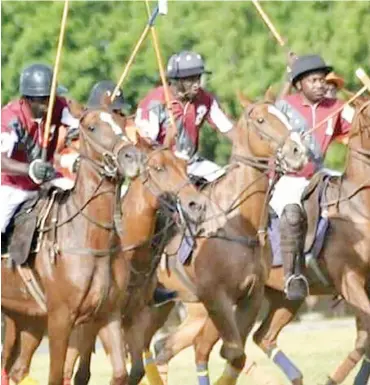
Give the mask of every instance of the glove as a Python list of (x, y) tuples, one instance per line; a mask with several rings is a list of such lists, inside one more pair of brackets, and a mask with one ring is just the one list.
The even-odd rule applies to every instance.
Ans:
[(66, 139), (65, 141), (67, 145), (70, 145), (72, 141), (73, 141), (79, 138), (79, 127), (75, 128), (73, 128), (69, 129), (66, 135)]
[(32, 162), (29, 167), (29, 176), (36, 184), (40, 184), (44, 182), (46, 182), (54, 178), (56, 173), (56, 172), (53, 166), (49, 162), (45, 162), (41, 159), (37, 159), (33, 161)]

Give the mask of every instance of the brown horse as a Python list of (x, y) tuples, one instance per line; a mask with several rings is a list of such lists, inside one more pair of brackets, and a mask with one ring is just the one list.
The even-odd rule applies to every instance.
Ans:
[[(301, 146), (290, 138), (288, 128), (279, 117), (275, 108), (268, 103), (251, 104), (246, 108), (233, 133), (233, 143), (232, 162), (226, 175), (222, 179), (203, 190), (210, 202), (207, 207), (207, 217), (202, 224), (203, 233), (197, 237), (191, 263), (182, 267), (194, 287), (197, 296), (205, 305), (212, 320), (221, 334), (224, 342), (221, 354), (228, 360), (230, 369), (232, 364), (241, 369), (244, 363), (244, 345), (246, 337), (254, 323), (262, 300), (264, 283), (267, 277), (270, 265), (268, 244), (259, 244), (257, 234), (263, 230), (264, 211), (269, 188), (268, 177), (265, 171), (269, 169), (267, 160), (280, 153), (289, 166), (297, 169), (303, 166), (307, 158)], [(178, 250), (178, 242), (175, 238), (167, 248), (167, 254), (173, 254), (173, 250)], [(204, 372), (203, 362), (198, 362), (198, 370)], [(162, 351), (157, 358), (160, 362), (165, 358)]]
[[(340, 384), (364, 353), (369, 354), (369, 284), (370, 276), (369, 243), (368, 232), (369, 228), (370, 196), (369, 162), (368, 158), (370, 146), (369, 134), (370, 120), (370, 109), (369, 103), (361, 105), (354, 120), (350, 138), (350, 152), (345, 180), (338, 184), (332, 184), (329, 188), (328, 196), (335, 204), (328, 207), (332, 217), (332, 229), (324, 249), (321, 254), (320, 266), (330, 283), (329, 287), (323, 284), (313, 272), (309, 272), (311, 294), (320, 295), (341, 293), (345, 300), (354, 307), (357, 320), (358, 335), (355, 349), (328, 380), (327, 385)], [(299, 370), (277, 346), (277, 338), (282, 328), (294, 318), (303, 301), (290, 301), (286, 299), (283, 290), (284, 283), (282, 267), (273, 267), (266, 285), (265, 296), (270, 304), (269, 312), (254, 336), (254, 340), (283, 370), (293, 384), (302, 384), (303, 376)], [(212, 347), (219, 337), (215, 329), (210, 328), (207, 344), (202, 336), (208, 331), (205, 325), (208, 318), (207, 310), (200, 304), (191, 304), (188, 317), (177, 333), (169, 336), (158, 343), (158, 347), (165, 351), (167, 360), (184, 348), (194, 343), (196, 352), (203, 351), (203, 355), (207, 360)], [(172, 275), (170, 279), (163, 272), (160, 277), (161, 281), (173, 289), (188, 290)], [(369, 363), (365, 358), (355, 384), (365, 384), (369, 376)], [(266, 380), (266, 375), (256, 367), (255, 363), (247, 363), (246, 372), (252, 374), (256, 380)], [(225, 377), (225, 383), (233, 384), (235, 380)], [(275, 383), (273, 379), (269, 379), (271, 384)], [(340, 197), (338, 202), (338, 192)]]
[[(69, 336), (74, 325), (90, 319), (96, 320), (104, 331), (111, 336), (109, 347), (113, 369), (113, 384), (124, 384), (127, 376), (124, 361), (124, 347), (120, 338), (120, 313), (119, 300), (128, 283), (128, 263), (120, 252), (119, 238), (115, 231), (114, 218), (115, 196), (124, 176), (135, 176), (142, 166), (144, 159), (143, 155), (127, 141), (122, 140), (117, 134), (115, 125), (111, 123), (109, 114), (98, 111), (81, 111), (80, 122), (81, 159), (75, 188), (71, 192), (56, 200), (46, 218), (41, 248), (27, 263), (37, 280), (36, 285), (41, 292), (39, 298), (45, 298), (43, 306), (33, 304), (18, 271), (29, 272), (28, 268), (15, 269), (2, 266), (2, 311), (15, 321), (20, 317), (40, 315), (47, 316), (50, 356), (49, 384), (59, 385), (63, 384), (63, 371)], [(16, 228), (14, 236), (18, 236)]]
[[(165, 245), (171, 235), (172, 224), (168, 223), (155, 226), (158, 215), (158, 210), (168, 209), (168, 203), (163, 207), (159, 192), (172, 193), (176, 199), (180, 198), (181, 202), (186, 203), (187, 211), (195, 222), (202, 209), (197, 202), (199, 195), (194, 186), (190, 184), (186, 173), (185, 162), (177, 158), (168, 150), (159, 148), (148, 154), (149, 161), (148, 174), (137, 178), (133, 179), (127, 193), (122, 200), (123, 224), (121, 240), (125, 250), (125, 255), (131, 262), (131, 273), (129, 287), (123, 301), (123, 315), (122, 324), (126, 341), (129, 347), (132, 361), (141, 362), (142, 347), (147, 345), (149, 333), (143, 331), (150, 329), (149, 319), (146, 315), (148, 311), (148, 305), (152, 300), (153, 293), (157, 280), (155, 272)], [(90, 376), (89, 366), (94, 340), (85, 335), (83, 337), (79, 336), (79, 340), (74, 350), (67, 357), (65, 372), (66, 384), (72, 376), (74, 365), (78, 355), (81, 356), (79, 368), (76, 374), (76, 384), (86, 384)], [(100, 333), (99, 335), (104, 347), (106, 343), (106, 335)], [(138, 373), (130, 373), (130, 384), (137, 377)], [(171, 209), (176, 210), (176, 205)], [(91, 344), (86, 344), (90, 340)]]
[[(126, 260), (130, 261), (131, 278), (128, 290), (123, 300), (124, 324), (128, 329), (136, 312), (152, 298), (153, 290), (153, 280), (158, 259), (153, 258), (153, 251), (157, 251), (160, 256), (164, 243), (163, 238), (169, 235), (170, 226), (167, 225), (154, 235), (156, 219), (158, 208), (165, 212), (170, 210), (170, 215), (176, 211), (179, 203), (194, 220), (201, 210), (201, 206), (195, 200), (199, 195), (194, 187), (189, 183), (186, 173), (184, 161), (176, 158), (170, 151), (163, 148), (154, 149), (142, 140), (137, 144), (141, 151), (147, 153), (147, 159), (143, 170), (138, 177), (133, 178), (129, 189), (121, 204), (121, 210), (124, 214), (120, 234)], [(81, 356), (81, 363), (77, 378), (78, 383), (86, 383), (90, 375), (89, 370), (90, 355), (94, 345), (98, 325), (92, 323), (88, 326), (79, 327), (73, 334), (66, 365), (65, 378), (67, 384), (72, 375), (70, 371), (79, 352)], [(22, 328), (22, 332), (25, 337), (20, 342), (22, 351), (16, 363), (12, 369), (12, 378), (19, 380), (25, 377), (29, 370), (30, 361), (33, 353), (41, 341), (45, 327), (42, 326), (42, 321), (35, 321), (35, 328), (38, 332), (36, 336), (27, 334), (27, 324)], [(3, 357), (3, 365), (7, 363), (7, 371), (12, 365), (12, 360), (4, 355), (11, 350), (4, 346)], [(101, 333), (104, 345), (108, 346), (104, 339), (108, 337), (106, 333)], [(136, 342), (130, 343), (131, 337), (128, 342), (130, 346), (142, 346)], [(141, 358), (141, 351), (135, 355)], [(133, 334), (128, 333), (128, 338)], [(174, 206), (171, 201), (176, 202)], [(134, 348), (130, 350), (135, 352)]]

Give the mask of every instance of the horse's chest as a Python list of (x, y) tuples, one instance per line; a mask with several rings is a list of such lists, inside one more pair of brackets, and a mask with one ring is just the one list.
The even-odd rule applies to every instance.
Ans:
[(93, 274), (91, 278), (90, 284), (88, 288), (84, 299), (80, 307), (79, 313), (82, 317), (87, 314), (92, 315), (96, 315), (106, 306), (109, 299), (113, 281), (111, 265), (107, 256), (103, 258), (98, 259), (94, 268)]

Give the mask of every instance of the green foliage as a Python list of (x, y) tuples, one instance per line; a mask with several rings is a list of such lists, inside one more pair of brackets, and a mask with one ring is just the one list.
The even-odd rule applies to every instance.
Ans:
[[(208, 68), (214, 72), (208, 80), (207, 88), (216, 93), (227, 113), (234, 117), (238, 116), (240, 109), (235, 93), (239, 89), (252, 98), (258, 98), (272, 83), (277, 91), (286, 67), (285, 52), (278, 45), (256, 11), (251, 2), (211, 2), (169, 1), (169, 15), (157, 19), (156, 23), (163, 56), (166, 60), (172, 53), (184, 49), (192, 49), (200, 52), (206, 59)], [(146, 11), (144, 2), (130, 1), (71, 1), (59, 76), (59, 82), (69, 88), (70, 96), (80, 101), (85, 101), (91, 87), (96, 81), (109, 78), (118, 79), (146, 23)], [(298, 53), (316, 52), (322, 54), (348, 82), (348, 87), (359, 88), (359, 84), (354, 75), (354, 70), (359, 66), (366, 67), (370, 53), (370, 41), (367, 36), (370, 23), (370, 6), (368, 2), (284, 2), (263, 2), (263, 6), (282, 35), (288, 39), (290, 48)], [(17, 96), (19, 73), (24, 66), (36, 61), (53, 64), (55, 56), (64, 2), (2, 1), (2, 39), (1, 43), (2, 61), (2, 104)], [(158, 80), (158, 72), (156, 60), (149, 35), (138, 55), (124, 86), (129, 102), (134, 106)], [(206, 155), (224, 163), (230, 147), (212, 131), (205, 129), (202, 133), (202, 149)]]

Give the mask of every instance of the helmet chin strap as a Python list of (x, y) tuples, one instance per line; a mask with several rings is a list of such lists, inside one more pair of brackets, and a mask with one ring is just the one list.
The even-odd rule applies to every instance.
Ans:
[(187, 96), (190, 95), (191, 95), (191, 91), (187, 91), (185, 90), (183, 85), (181, 79), (177, 79), (171, 84), (174, 86), (176, 93), (176, 94), (180, 99), (187, 100), (192, 100)]

